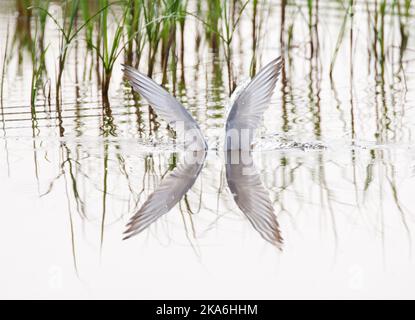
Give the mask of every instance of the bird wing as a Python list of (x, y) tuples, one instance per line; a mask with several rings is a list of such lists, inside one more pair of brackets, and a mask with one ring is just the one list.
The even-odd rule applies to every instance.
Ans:
[(195, 154), (193, 153), (190, 161), (183, 160), (185, 161), (180, 164), (170, 173), (164, 178), (156, 189), (147, 199), (141, 207), (132, 217), (127, 225), (124, 239), (127, 239), (143, 231), (162, 216), (167, 213), (177, 204), (193, 185), (197, 178), (201, 170), (206, 155), (205, 151), (200, 151)]
[(281, 69), (282, 61), (280, 56), (272, 61), (259, 71), (257, 75), (251, 80), (244, 90), (242, 90), (230, 107), (230, 111), (226, 123), (226, 129), (256, 129), (261, 123), (263, 114), (269, 103)]
[[(281, 249), (283, 241), (272, 203), (271, 202), (268, 193), (262, 184), (260, 177), (254, 166), (251, 154), (249, 152), (237, 151), (228, 151), (226, 155), (227, 159), (226, 166), (226, 177), (229, 188), (234, 198), (236, 204), (249, 220), (253, 227), (261, 236), (265, 240)], [(228, 161), (231, 159), (235, 159), (236, 155), (238, 161)]]
[(196, 137), (200, 149), (206, 149), (206, 143), (199, 126), (195, 120), (191, 115), (172, 95), (150, 78), (146, 76), (130, 66), (123, 65), (126, 78), (127, 78), (134, 90), (144, 97), (155, 110), (157, 114), (171, 126), (177, 130), (178, 136), (184, 137), (191, 129), (192, 135)]

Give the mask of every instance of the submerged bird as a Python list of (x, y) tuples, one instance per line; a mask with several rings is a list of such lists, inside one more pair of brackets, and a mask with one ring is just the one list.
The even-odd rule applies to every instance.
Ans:
[[(226, 164), (226, 173), (228, 185), (234, 197), (235, 202), (253, 226), (265, 240), (280, 248), (282, 240), (273, 207), (268, 195), (261, 183), (259, 175), (255, 172), (250, 151), (255, 131), (261, 124), (264, 112), (267, 108), (276, 85), (283, 60), (279, 57), (269, 63), (246, 85), (237, 88), (232, 96), (226, 123), (226, 132), (225, 147), (227, 158), (238, 154), (239, 162)], [(202, 168), (208, 146), (206, 141), (198, 124), (188, 111), (170, 94), (153, 80), (131, 67), (124, 66), (125, 75), (134, 90), (144, 97), (154, 109), (156, 113), (172, 127), (176, 130), (177, 137), (182, 137), (185, 144), (185, 150), (192, 150), (195, 158), (192, 162), (180, 165), (164, 178), (158, 187), (148, 198), (141, 207), (133, 216), (127, 226), (124, 239), (128, 238), (139, 233), (175, 206), (193, 185)]]

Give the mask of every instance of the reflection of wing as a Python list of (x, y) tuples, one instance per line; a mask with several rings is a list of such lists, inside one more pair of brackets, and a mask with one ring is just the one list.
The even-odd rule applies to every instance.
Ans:
[(134, 90), (140, 93), (149, 103), (160, 117), (177, 130), (181, 128), (178, 123), (182, 124), (184, 132), (179, 132), (179, 136), (191, 130), (194, 131), (198, 144), (197, 142), (198, 149), (206, 149), (206, 143), (198, 124), (187, 110), (171, 95), (154, 81), (133, 68), (128, 66), (123, 66), (126, 78), (128, 79)]
[[(232, 130), (248, 130), (252, 131), (260, 126), (264, 111), (267, 108), (276, 85), (282, 64), (281, 58), (279, 57), (272, 61), (259, 71), (259, 72), (240, 93), (235, 100), (230, 110), (226, 124), (226, 131)], [(252, 132), (248, 138), (252, 141)], [(231, 147), (228, 143), (227, 150), (231, 149)]]
[(182, 198), (192, 186), (197, 178), (202, 168), (206, 153), (203, 151), (199, 151), (201, 152), (189, 153), (189, 157), (184, 158), (184, 163), (180, 164), (170, 173), (164, 178), (154, 192), (147, 199), (137, 213), (136, 212), (127, 225), (127, 229), (124, 233), (125, 235), (124, 239), (127, 239), (141, 232), (163, 215), (170, 211)]
[(281, 236), (278, 223), (268, 193), (262, 184), (258, 173), (256, 172), (250, 152), (234, 151), (228, 151), (226, 162), (226, 176), (229, 188), (237, 205), (246, 216), (256, 231), (258, 231), (262, 238), (281, 249), (283, 239)]

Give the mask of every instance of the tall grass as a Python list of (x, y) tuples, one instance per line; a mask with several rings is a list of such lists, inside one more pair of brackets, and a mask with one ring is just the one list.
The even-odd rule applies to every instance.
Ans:
[[(169, 81), (168, 72), (172, 71), (174, 89), (177, 78), (176, 74), (177, 62), (184, 68), (185, 62), (185, 22), (190, 16), (204, 31), (205, 39), (215, 56), (222, 54), (226, 64), (228, 93), (232, 93), (236, 86), (232, 62), (233, 58), (234, 36), (245, 10), (250, 9), (249, 15), (252, 19), (252, 57), (250, 69), (251, 76), (255, 75), (260, 35), (267, 3), (271, 7), (269, 0), (212, 0), (206, 2), (199, 0), (195, 3), (196, 12), (191, 12), (189, 0), (123, 0), (117, 1), (101, 0), (94, 2), (83, 0), (62, 0), (60, 17), (48, 12), (48, 1), (32, 0), (17, 0), (18, 13), (22, 16), (21, 22), (17, 27), (19, 31), (13, 42), (29, 49), (34, 62), (31, 101), (35, 100), (36, 88), (47, 76), (47, 70), (44, 64), (45, 51), (49, 44), (44, 38), (46, 23), (48, 19), (54, 23), (59, 33), (58, 55), (55, 82), (55, 96), (57, 108), (60, 104), (62, 93), (62, 80), (71, 44), (80, 37), (84, 38), (87, 49), (96, 54), (96, 65), (99, 72), (100, 90), (103, 98), (108, 97), (114, 66), (123, 53), (125, 62), (137, 66), (143, 61), (148, 75), (152, 77), (156, 68), (161, 70), (163, 85)], [(371, 51), (377, 58), (378, 64), (383, 64), (386, 56), (385, 37), (385, 16), (389, 7), (396, 8), (400, 20), (401, 48), (401, 59), (408, 44), (409, 34), (408, 18), (411, 14), (411, 0), (403, 0), (390, 3), (385, 0), (379, 0), (374, 3), (367, 1), (367, 6), (374, 7), (373, 14), (368, 16), (370, 27)], [(347, 25), (352, 24), (356, 0), (338, 1), (340, 11), (344, 10), (343, 17), (328, 72), (332, 77), (339, 52), (348, 32)], [(304, 5), (310, 38), (309, 45), (311, 56), (318, 50), (319, 1), (307, 0)], [(294, 37), (294, 23), (285, 27), (285, 10), (301, 5), (295, 1), (284, 1), (280, 2), (282, 10), (281, 17), (284, 21), (281, 26), (280, 44), (284, 43), (284, 50), (291, 51)], [(31, 22), (34, 15), (36, 23), (36, 40), (32, 39)], [(197, 34), (196, 47), (200, 44), (200, 34)], [(77, 23), (80, 18), (83, 23)]]
[(219, 44), (222, 44), (225, 59), (227, 67), (229, 96), (231, 95), (236, 86), (233, 78), (232, 57), (232, 43), (235, 32), (238, 26), (243, 13), (250, 1), (247, 0), (240, 4), (240, 2), (235, 0), (231, 1), (223, 0), (213, 0), (208, 2), (207, 18), (203, 19), (197, 15), (188, 12), (188, 14), (195, 18), (203, 24), (206, 30), (207, 37), (210, 38), (211, 47), (214, 52), (218, 53)]
[(34, 41), (35, 45), (31, 47), (32, 68), (31, 91), (31, 103), (32, 111), (36, 110), (35, 109), (35, 104), (37, 95), (39, 88), (43, 86), (43, 79), (47, 76), (47, 72), (45, 60), (46, 54), (49, 46), (45, 47), (44, 41), (45, 39), (45, 32), (47, 16), (46, 12), (47, 12), (49, 5), (49, 1), (37, 1), (37, 5), (42, 8), (42, 9), (37, 16), (35, 22), (35, 30)]
[(161, 36), (160, 27), (160, 23), (153, 23), (161, 14), (161, 0), (150, 1), (152, 0), (144, 0), (143, 5), (143, 16), (145, 23), (145, 30), (147, 39), (148, 49), (148, 69), (147, 74), (151, 77), (153, 73), (154, 66), (157, 52)]
[(42, 85), (43, 84), (42, 77), (45, 71), (45, 58), (48, 47), (46, 47), (41, 53), (40, 51), (38, 56), (34, 50), (32, 52), (32, 62), (33, 60), (32, 68), (31, 91), (31, 102), (32, 110), (35, 106), (35, 105), (37, 94), (39, 89)]
[(6, 38), (4, 44), (5, 45), (4, 49), (4, 53), (2, 63), (1, 79), (0, 88), (0, 105), (2, 112), (2, 120), (4, 121), (3, 111), (4, 93), (4, 82), (6, 75), (8, 47), (9, 45), (9, 24), (7, 25), (7, 29)]
[(32, 37), (31, 22), (33, 12), (32, 11), (29, 6), (30, 4), (30, 0), (17, 0), (16, 3), (17, 10), (16, 25), (11, 47), (11, 52), (17, 47), (18, 62), (20, 66), (23, 61), (23, 53), (27, 50), (31, 50), (33, 43)]
[(180, 12), (181, 0), (165, 0), (164, 5), (164, 13), (165, 19), (163, 19), (161, 33), (160, 31), (161, 45), (161, 56), (160, 58), (163, 75), (162, 83), (167, 83), (167, 71), (170, 53), (176, 42), (176, 32), (177, 16)]
[(56, 106), (58, 107), (60, 104), (61, 86), (63, 73), (70, 44), (76, 37), (80, 30), (75, 30), (75, 21), (77, 17), (79, 5), (79, 0), (73, 0), (71, 1), (66, 1), (63, 11), (62, 16), (64, 20), (61, 24), (51, 13), (45, 9), (41, 7), (35, 7), (41, 12), (43, 12), (51, 18), (56, 25), (60, 32), (59, 46), (58, 67), (57, 71), (55, 91), (56, 97)]
[(55, 24), (59, 31), (59, 50), (57, 71), (55, 88), (56, 102), (57, 109), (60, 105), (60, 102), (62, 79), (68, 53), (70, 46), (84, 28), (89, 25), (90, 22), (103, 11), (107, 9), (107, 7), (103, 7), (100, 11), (88, 18), (81, 26), (77, 27), (76, 22), (78, 18), (79, 9), (81, 0), (69, 0), (64, 3), (62, 11), (62, 21), (61, 22), (56, 18), (49, 11), (42, 7), (38, 6), (30, 7), (47, 15)]
[[(326, 138), (324, 106), (338, 111), (344, 131), (350, 134), (352, 139), (359, 134), (356, 97), (353, 91), (354, 50), (360, 30), (355, 25), (354, 14), (358, 5), (367, 5), (367, 35), (368, 74), (372, 74), (376, 92), (372, 101), (375, 115), (367, 121), (374, 121), (374, 139), (380, 143), (396, 138), (398, 130), (392, 129), (395, 122), (402, 114), (388, 98), (389, 87), (387, 69), (392, 68), (397, 73), (404, 73), (405, 54), (411, 45), (411, 24), (413, 11), (410, 0), (387, 1), (383, 0), (358, 2), (354, 0), (337, 1), (336, 14), (341, 17), (335, 35), (334, 48), (330, 51), (329, 64), (321, 61), (318, 42), (325, 37), (323, 18), (328, 13), (318, 9), (323, 1), (308, 0), (304, 1), (284, 0), (277, 5), (269, 0), (212, 0), (208, 1), (166, 0), (124, 0), (115, 2), (107, 0), (90, 1), (82, 0), (53, 1), (54, 8), (60, 6), (62, 14), (58, 17), (51, 13), (47, 2), (39, 0), (18, 0), (16, 30), (11, 47), (18, 50), (18, 63), (29, 56), (32, 63), (31, 91), (32, 125), (37, 125), (36, 108), (37, 97), (51, 73), (44, 62), (53, 45), (58, 51), (55, 88), (57, 109), (64, 100), (63, 76), (70, 70), (71, 47), (86, 47), (88, 61), (92, 58), (97, 69), (98, 89), (104, 102), (108, 100), (113, 74), (119, 58), (123, 54), (124, 62), (139, 67), (152, 77), (162, 77), (161, 82), (176, 95), (176, 69), (179, 61), (183, 69), (190, 64), (184, 55), (189, 46), (188, 40), (194, 33), (185, 29), (195, 23), (197, 29), (192, 40), (196, 51), (196, 69), (189, 85), (198, 84), (204, 67), (203, 43), (214, 56), (210, 79), (208, 70), (203, 83), (207, 83), (205, 96), (215, 104), (206, 108), (215, 109), (215, 117), (223, 117), (224, 102), (223, 91), (232, 92), (236, 84), (232, 62), (239, 44), (251, 58), (250, 75), (255, 75), (259, 58), (263, 52), (260, 46), (261, 31), (272, 32), (277, 30), (269, 29), (265, 17), (269, 10), (280, 10), (280, 33), (267, 37), (271, 43), (264, 44), (276, 54), (279, 43), (282, 54), (287, 57), (281, 72), (281, 119), (275, 130), (287, 133), (293, 128), (311, 129), (315, 139)], [(364, 179), (360, 181), (354, 176), (355, 193), (363, 192), (362, 201), (356, 195), (356, 203), (365, 202), (366, 195), (376, 188), (380, 167), (390, 176), (390, 190), (404, 224), (406, 212), (401, 205), (392, 170), (376, 160), (384, 161), (382, 152), (369, 150), (367, 155), (369, 160)], [(327, 160), (324, 155), (318, 155), (318, 162), (311, 175), (320, 189), (321, 203), (327, 207), (333, 227), (333, 233), (337, 238), (335, 205), (337, 200), (324, 167)], [(101, 245), (104, 239), (104, 230), (111, 216), (110, 196), (111, 176), (108, 170), (111, 162), (109, 143), (105, 142), (103, 153), (103, 181), (98, 184), (102, 196)], [(82, 219), (86, 217), (84, 205), (88, 199), (81, 197), (76, 171), (81, 167), (82, 159), (70, 159), (72, 151), (67, 149), (66, 161), (62, 167), (68, 175), (74, 201)], [(284, 154), (280, 160), (283, 173), (276, 175), (274, 186), (282, 183), (279, 204), (283, 212), (285, 203), (282, 199), (285, 190), (292, 191), (287, 187), (294, 182), (297, 169), (304, 164)], [(350, 77), (350, 89), (346, 107), (342, 109), (343, 98), (339, 98), (334, 87), (336, 68), (340, 63), (350, 63), (349, 68), (342, 68)], [(141, 138), (147, 128), (151, 135), (157, 127), (156, 117), (149, 106), (149, 127), (145, 127), (141, 105), (136, 98), (135, 104), (127, 109), (136, 113), (137, 133)], [(106, 102), (100, 117), (101, 132), (104, 137), (116, 136), (116, 114)], [(311, 117), (306, 119), (306, 125), (298, 123), (297, 96), (304, 94)], [(323, 104), (320, 99), (325, 99), (323, 72), (329, 76), (336, 102), (334, 106)], [(9, 40), (7, 35), (1, 82), (0, 98), (2, 107), (6, 72)], [(252, 37), (236, 36), (242, 17), (247, 18)], [(75, 105), (78, 128), (82, 126), (82, 96), (77, 92)], [(391, 30), (398, 40), (391, 45), (388, 32), (388, 22), (396, 15), (398, 30)], [(59, 34), (59, 43), (54, 46), (45, 35), (50, 31), (50, 21)], [(387, 64), (394, 45), (399, 47), (399, 64)], [(308, 88), (298, 88), (296, 72), (306, 73), (306, 79), (300, 78), (308, 84)], [(350, 61), (340, 61), (340, 53), (349, 44)], [(78, 71), (78, 62), (87, 67), (81, 54), (74, 64)], [(304, 67), (294, 65), (303, 56)], [(352, 150), (351, 155), (354, 171), (356, 156)], [(127, 89), (124, 93), (129, 101), (131, 97)], [(184, 95), (183, 86), (177, 95)], [(200, 88), (196, 86), (196, 93), (200, 93)], [(237, 58), (245, 63), (246, 58)], [(197, 109), (198, 114), (206, 111)], [(74, 81), (78, 83), (77, 73)], [(190, 205), (186, 203), (189, 212)]]
[(345, 36), (346, 30), (347, 21), (350, 20), (352, 25), (354, 0), (349, 0), (347, 8), (346, 7), (340, 30), (337, 39), (335, 48), (330, 64), (330, 70), (329, 72), (331, 77), (333, 76), (333, 72), (338, 53), (343, 42)]
[(127, 64), (132, 65), (133, 63), (134, 56), (136, 56), (136, 64), (137, 66), (141, 58), (141, 54), (144, 46), (143, 35), (139, 30), (142, 25), (142, 16), (143, 6), (142, 4), (143, 0), (130, 0), (126, 2), (125, 23), (125, 32), (128, 40), (127, 45), (125, 49), (126, 61)]
[(126, 14), (126, 10), (125, 8), (121, 19), (116, 24), (114, 33), (111, 39), (108, 30), (112, 29), (109, 26), (109, 17), (108, 17), (110, 9), (108, 0), (99, 0), (100, 5), (99, 24), (98, 34), (101, 40), (99, 41), (101, 45), (94, 46), (101, 61), (103, 70), (102, 85), (102, 94), (104, 98), (108, 97), (108, 92), (114, 64), (122, 51), (121, 42), (124, 29)]

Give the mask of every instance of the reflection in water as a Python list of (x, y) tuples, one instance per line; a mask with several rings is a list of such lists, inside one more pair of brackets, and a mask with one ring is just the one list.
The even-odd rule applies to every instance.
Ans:
[[(271, 202), (268, 193), (262, 184), (260, 177), (255, 168), (251, 151), (232, 150), (226, 152), (226, 177), (227, 183), (237, 205), (248, 219), (256, 231), (260, 234), (262, 238), (279, 248), (282, 246), (282, 239), (272, 203)], [(193, 185), (198, 177), (203, 165), (206, 154), (203, 150), (198, 152), (184, 154), (184, 162), (178, 165), (173, 171), (163, 178), (162, 182), (157, 187), (154, 192), (150, 194), (137, 212), (131, 218), (127, 226), (124, 240), (142, 232), (162, 216), (170, 211), (183, 197)]]
[(165, 177), (156, 189), (148, 198), (134, 216), (132, 217), (127, 225), (125, 240), (143, 231), (162, 216), (170, 211), (183, 197), (194, 184), (203, 166), (206, 155), (206, 151), (199, 151), (197, 152), (191, 152), (184, 155), (183, 163), (179, 164), (174, 170)]
[(280, 233), (279, 226), (274, 211), (273, 205), (270, 200), (268, 193), (262, 184), (260, 177), (254, 166), (252, 155), (250, 151), (242, 151), (234, 150), (226, 152), (226, 177), (229, 188), (237, 205), (248, 219), (256, 231), (267, 241), (280, 248), (283, 240)]

